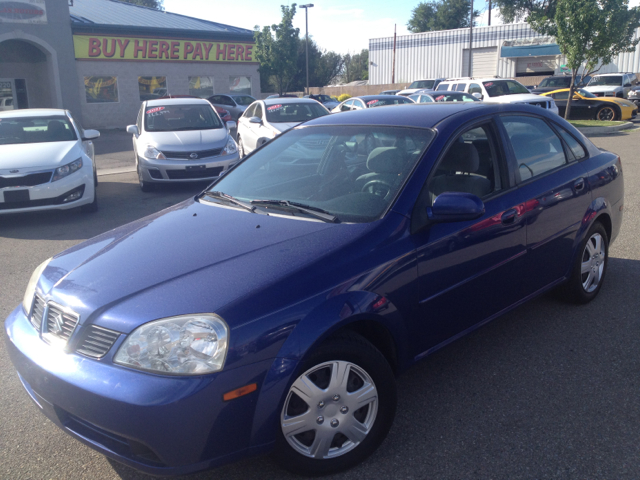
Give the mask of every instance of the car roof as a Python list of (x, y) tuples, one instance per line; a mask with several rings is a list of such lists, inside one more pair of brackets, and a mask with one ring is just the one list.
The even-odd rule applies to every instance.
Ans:
[(262, 100), (266, 106), (274, 105), (298, 103), (307, 103), (318, 104), (317, 101), (309, 98), (287, 97), (276, 98), (266, 99)]
[(66, 115), (66, 110), (62, 109), (49, 109), (41, 108), (35, 109), (27, 109), (11, 110), (0, 112), (0, 117), (21, 117), (44, 116), (57, 116)]
[(156, 99), (147, 101), (147, 106), (161, 106), (174, 104), (177, 105), (188, 105), (195, 104), (193, 105), (202, 104), (211, 105), (207, 99), (197, 98), (176, 98)]
[(396, 98), (400, 98), (404, 99), (408, 98), (406, 96), (398, 95), (387, 95), (380, 94), (376, 95), (367, 95), (352, 97), (351, 99), (361, 99), (366, 101), (368, 100), (372, 100), (376, 99), (381, 100), (386, 100)]

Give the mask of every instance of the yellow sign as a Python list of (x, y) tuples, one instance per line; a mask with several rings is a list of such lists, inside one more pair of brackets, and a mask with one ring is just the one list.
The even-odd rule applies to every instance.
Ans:
[(253, 53), (254, 43), (211, 42), (199, 40), (158, 39), (137, 37), (123, 37), (88, 35), (74, 35), (75, 59), (108, 60), (164, 61), (177, 62), (215, 62), (254, 63)]

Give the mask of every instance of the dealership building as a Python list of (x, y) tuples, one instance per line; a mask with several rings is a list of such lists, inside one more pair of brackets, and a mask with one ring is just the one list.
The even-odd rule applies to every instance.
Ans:
[[(524, 23), (472, 28), (470, 49), (470, 28), (420, 33), (398, 36), (395, 41), (395, 73), (394, 68), (394, 37), (369, 39), (369, 85), (391, 84), (393, 75), (396, 83), (408, 83), (418, 79), (463, 77), (463, 76), (508, 78), (559, 74), (566, 61), (553, 37), (541, 36)], [(640, 43), (634, 52), (620, 54), (611, 64), (602, 67), (599, 73), (622, 72), (640, 73)], [(469, 72), (469, 55), (471, 51), (471, 72)]]
[(121, 127), (134, 123), (141, 101), (170, 95), (193, 95), (205, 98), (214, 94), (229, 93), (260, 95), (258, 64), (254, 59), (254, 38), (250, 30), (142, 7), (113, 0), (0, 0), (0, 111), (15, 108), (68, 108), (86, 128)]

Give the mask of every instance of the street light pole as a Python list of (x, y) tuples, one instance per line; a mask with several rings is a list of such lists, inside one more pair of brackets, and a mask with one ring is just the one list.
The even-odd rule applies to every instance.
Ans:
[(309, 75), (308, 42), (308, 9), (315, 6), (312, 4), (307, 4), (305, 5), (300, 5), (300, 8), (305, 8), (305, 14), (306, 36), (305, 44), (306, 50), (306, 94), (309, 95)]

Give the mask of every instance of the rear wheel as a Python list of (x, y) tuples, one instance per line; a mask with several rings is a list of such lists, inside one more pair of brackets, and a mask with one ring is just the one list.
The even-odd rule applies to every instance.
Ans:
[(612, 107), (608, 106), (603, 106), (596, 112), (596, 120), (605, 121), (615, 121), (618, 117), (616, 110)]
[(137, 167), (137, 172), (139, 180), (140, 189), (144, 192), (146, 193), (151, 192), (155, 190), (155, 185), (152, 183), (145, 181), (143, 178), (142, 172), (139, 163)]
[(306, 475), (326, 475), (350, 468), (361, 462), (377, 449), (386, 436), (392, 424), (396, 407), (396, 394), (395, 379), (390, 366), (382, 354), (365, 339), (355, 334), (348, 334), (330, 340), (323, 344), (304, 361), (300, 369), (301, 373), (290, 386), (281, 413), (275, 456), (284, 468), (296, 473)]

